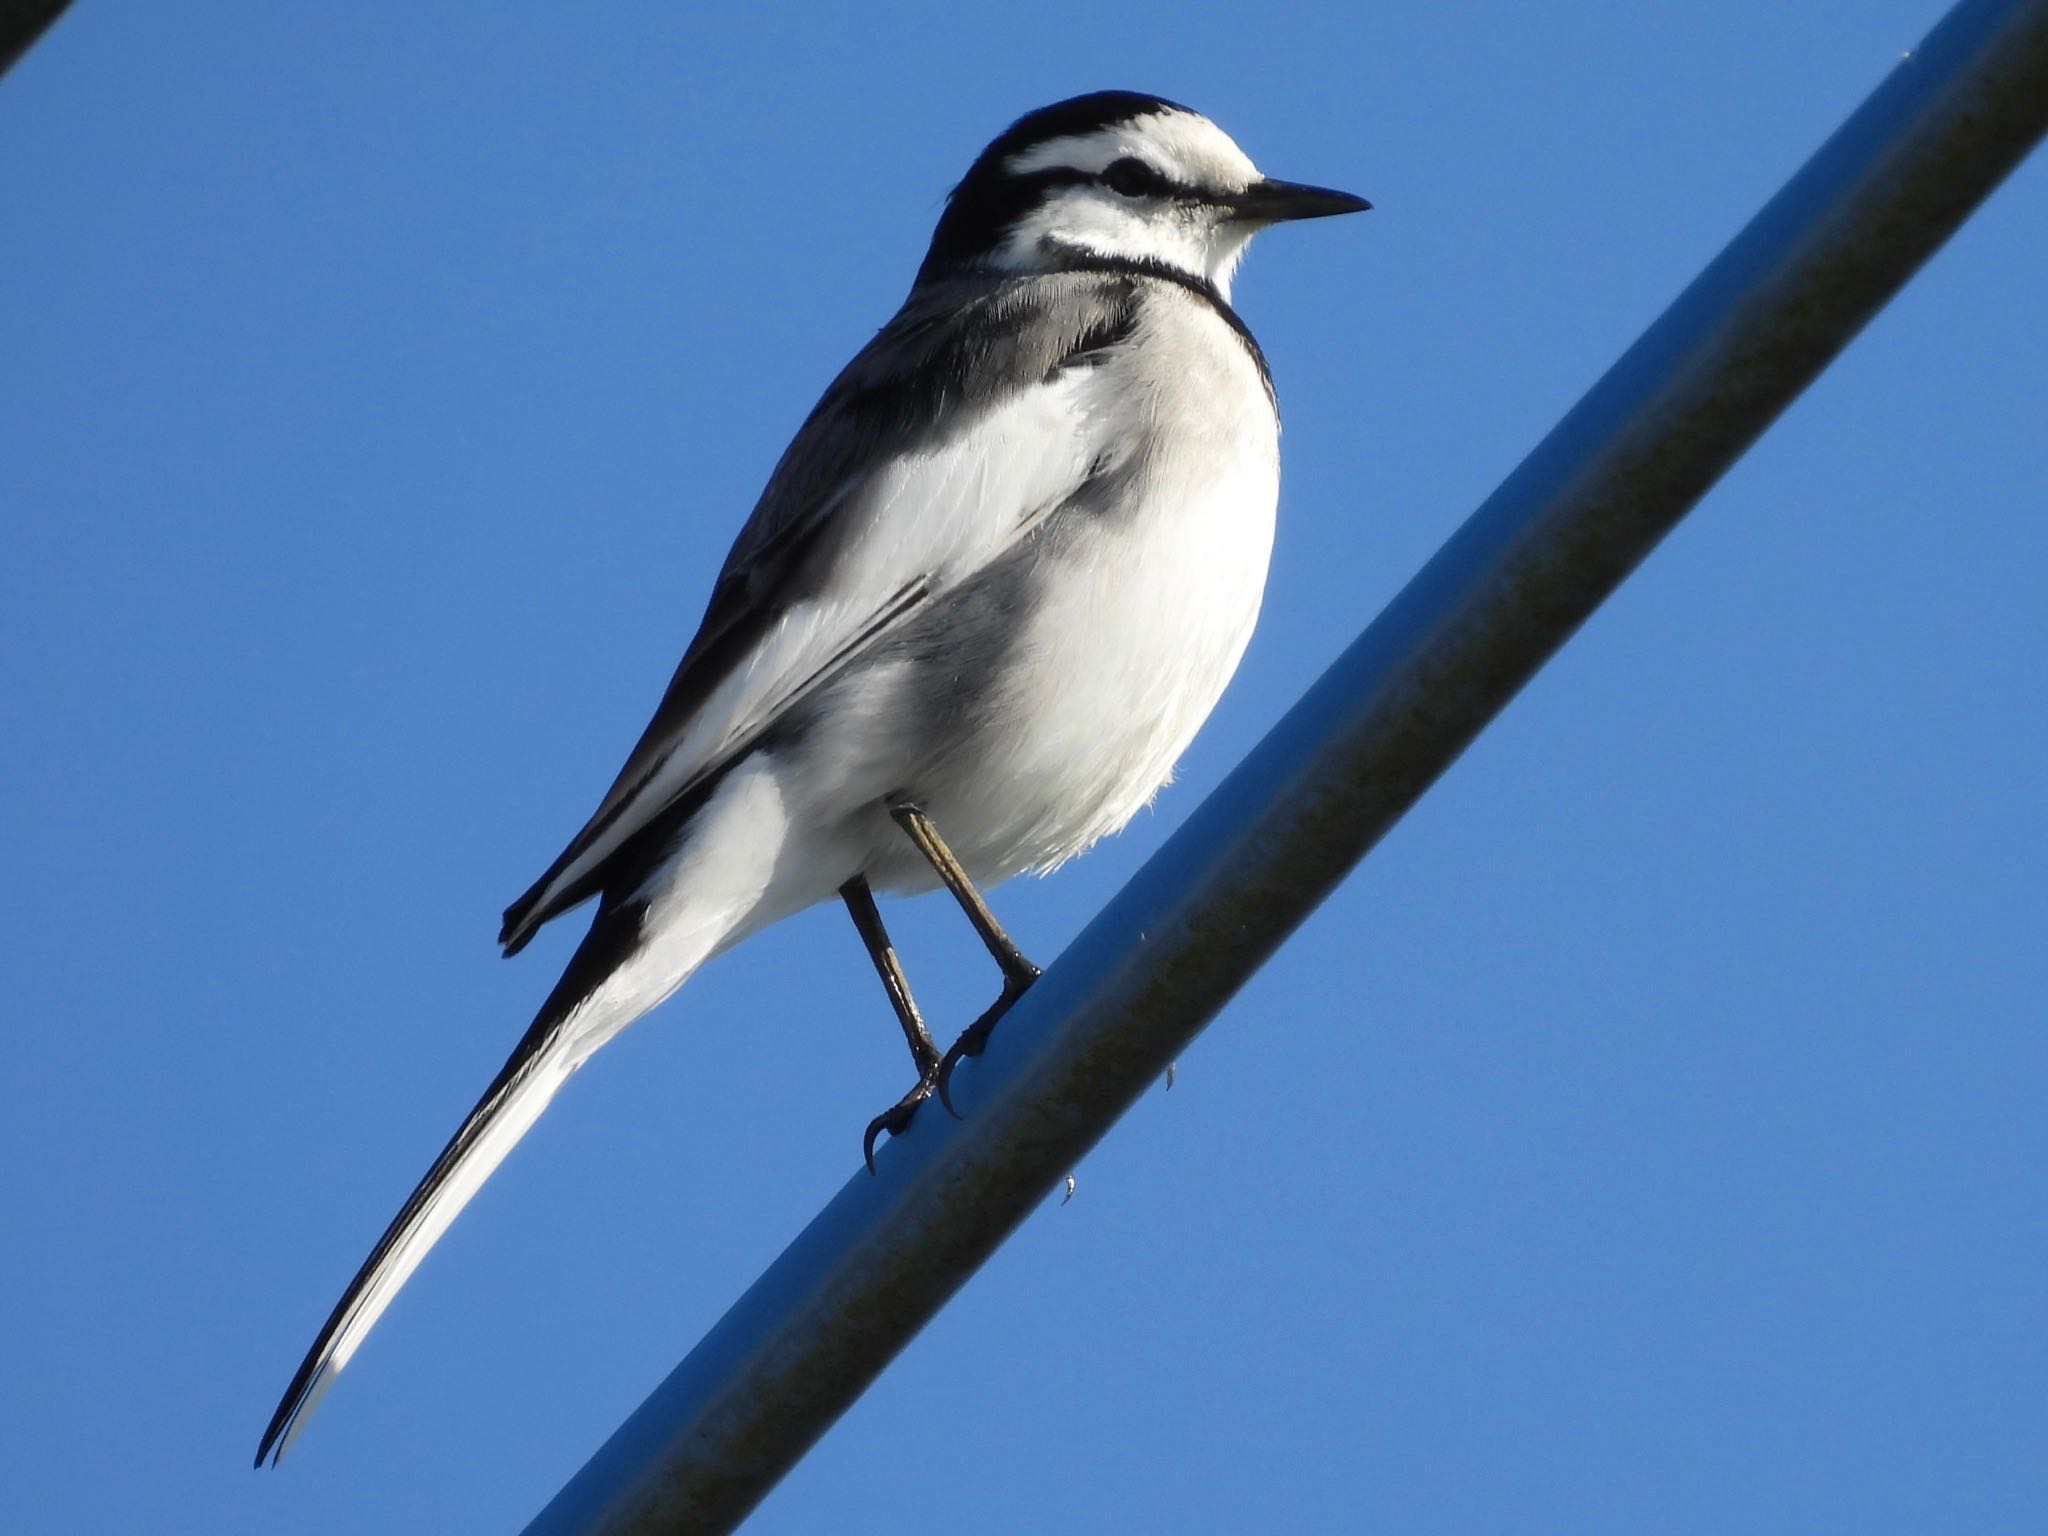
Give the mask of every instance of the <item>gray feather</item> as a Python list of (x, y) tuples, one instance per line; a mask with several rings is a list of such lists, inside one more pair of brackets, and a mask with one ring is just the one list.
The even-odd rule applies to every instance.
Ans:
[[(623, 824), (644, 827), (724, 763), (706, 763), (694, 780), (659, 798), (643, 793), (712, 691), (743, 662), (777, 617), (822, 586), (846, 547), (879, 512), (863, 493), (891, 463), (969, 432), (1007, 402), (1127, 341), (1135, 329), (1149, 279), (1128, 273), (1061, 272), (1008, 278), (952, 281), (922, 286), (834, 381), (784, 454), (716, 579), (707, 611), (653, 718), (597, 810), (544, 875), (506, 911), (499, 941), (515, 954), (542, 924), (607, 887), (611, 858), (569, 881), (562, 878), (599, 837)], [(856, 631), (864, 648), (913, 618), (930, 594), (909, 590), (879, 595), (875, 614)], [(790, 702), (821, 679), (802, 679)], [(759, 720), (749, 740), (776, 722)], [(833, 658), (842, 666), (858, 651)]]

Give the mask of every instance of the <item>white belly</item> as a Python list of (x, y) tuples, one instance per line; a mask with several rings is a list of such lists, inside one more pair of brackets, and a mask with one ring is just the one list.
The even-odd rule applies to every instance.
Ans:
[[(1068, 509), (1031, 544), (1029, 579), (1019, 585), (1020, 627), (968, 688), (974, 707), (938, 726), (907, 700), (945, 679), (890, 665), (863, 672), (829, 708), (836, 721), (831, 782), (809, 761), (788, 764), (806, 783), (804, 802), (845, 808), (831, 837), (877, 886), (901, 890), (929, 889), (935, 877), (880, 808), (887, 796), (916, 798), (976, 881), (985, 884), (1061, 862), (1127, 822), (1165, 782), (1235, 672), (1257, 618), (1270, 556), (1278, 485), (1277, 424), (1260, 374), (1250, 355), (1212, 312), (1190, 300), (1150, 311), (1167, 334), (1159, 346), (1135, 348), (1096, 382), (1104, 410), (1133, 425), (1130, 474), (1101, 504)], [(873, 738), (852, 751), (846, 733), (864, 725)], [(962, 646), (962, 668), (984, 665), (976, 646)]]
[(1242, 464), (1203, 487), (1184, 486), (1178, 499), (1157, 498), (1130, 527), (1106, 526), (1076, 540), (1043, 588), (1043, 600), (1018, 646), (1004, 689), (1009, 726), (984, 761), (978, 784), (955, 789), (977, 804), (963, 807), (963, 829), (981, 833), (963, 856), (992, 878), (1060, 862), (1124, 825), (1165, 783), (1236, 669), (1257, 619), (1273, 534), (1276, 476)]

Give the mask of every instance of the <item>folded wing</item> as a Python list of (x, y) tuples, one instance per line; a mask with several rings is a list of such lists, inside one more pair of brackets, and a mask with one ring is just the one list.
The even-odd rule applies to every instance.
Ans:
[(922, 290), (834, 382), (785, 454), (720, 573), (707, 612), (652, 721), (594, 815), (537, 883), (507, 910), (499, 940), (514, 954), (543, 923), (603, 889), (608, 862), (670, 805), (742, 752), (802, 696), (934, 598), (976, 573), (1104, 467), (1115, 450), (1098, 403), (1103, 388), (1089, 364), (1129, 336), (1139, 321), (1140, 287), (1132, 277), (1067, 274), (1023, 278), (995, 287)]

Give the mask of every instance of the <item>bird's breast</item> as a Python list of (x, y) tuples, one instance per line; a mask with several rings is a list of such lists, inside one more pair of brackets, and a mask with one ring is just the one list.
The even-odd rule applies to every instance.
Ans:
[(1278, 480), (1277, 425), (1259, 368), (1232, 335), (1201, 338), (1211, 345), (1133, 349), (1121, 371), (1104, 377), (1104, 400), (1128, 430), (1127, 456), (1036, 534), (1018, 628), (987, 700), (972, 782), (953, 787), (964, 802), (955, 816), (978, 846), (964, 857), (989, 878), (1058, 862), (1126, 823), (1157, 792), (1215, 704), (1243, 654), (1258, 614), (1272, 543)]

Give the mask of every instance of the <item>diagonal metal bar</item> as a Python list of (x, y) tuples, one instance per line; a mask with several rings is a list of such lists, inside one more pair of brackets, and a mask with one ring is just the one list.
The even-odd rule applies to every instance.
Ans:
[(878, 1178), (859, 1172), (528, 1528), (529, 1536), (727, 1531), (740, 1521), (1566, 639), (2039, 140), (2048, 125), (2048, 0), (1963, 0), (1550, 434), (1016, 1006), (983, 1058), (962, 1067), (953, 1088), (965, 1122), (929, 1113), (882, 1153)]
[(71, 0), (19, 0), (0, 16), (0, 75), (4, 75), (41, 37), (69, 7)]

